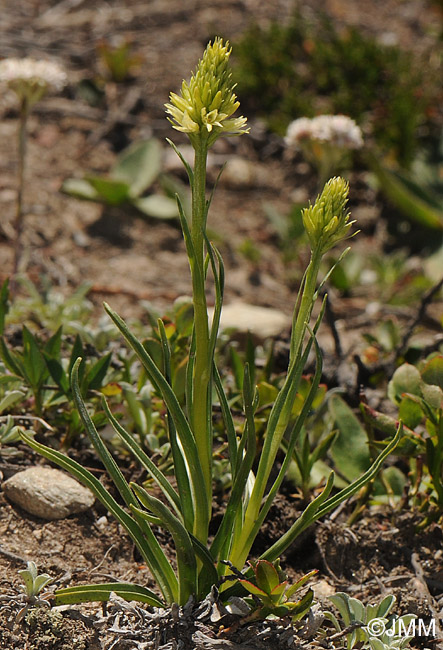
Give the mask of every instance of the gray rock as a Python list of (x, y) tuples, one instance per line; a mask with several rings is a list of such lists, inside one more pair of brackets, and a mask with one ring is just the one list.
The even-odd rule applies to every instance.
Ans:
[(17, 473), (3, 483), (3, 490), (8, 499), (31, 514), (46, 520), (62, 519), (72, 514), (83, 512), (91, 508), (95, 500), (93, 493), (70, 476), (62, 471), (46, 467), (34, 467)]
[[(232, 330), (240, 332), (249, 332), (259, 339), (263, 340), (269, 337), (274, 337), (278, 336), (291, 325), (291, 318), (279, 310), (252, 305), (240, 302), (234, 302), (228, 305), (224, 305), (222, 309), (220, 325), (220, 330)], [(210, 314), (212, 319), (213, 309)]]

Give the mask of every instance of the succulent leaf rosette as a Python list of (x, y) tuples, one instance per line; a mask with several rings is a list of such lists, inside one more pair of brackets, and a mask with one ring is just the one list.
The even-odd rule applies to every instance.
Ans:
[(196, 69), (189, 82), (183, 80), (180, 94), (170, 93), (170, 103), (166, 104), (167, 113), (171, 116), (169, 119), (175, 129), (182, 132), (187, 133), (193, 145), (201, 138), (205, 139), (209, 148), (219, 136), (233, 136), (247, 133), (249, 129), (245, 128), (247, 120), (245, 117), (231, 117), (240, 105), (234, 92), (235, 85), (232, 81), (232, 74), (228, 65), (231, 52), (228, 41), (224, 44), (222, 38), (216, 38), (213, 43), (209, 43)]

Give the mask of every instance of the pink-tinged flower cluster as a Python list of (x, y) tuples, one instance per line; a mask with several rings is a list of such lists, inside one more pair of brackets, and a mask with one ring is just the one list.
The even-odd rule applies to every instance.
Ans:
[(313, 141), (324, 143), (344, 149), (360, 149), (363, 145), (363, 139), (361, 130), (354, 120), (344, 115), (321, 115), (311, 119), (304, 117), (297, 119), (289, 124), (285, 140), (286, 145), (291, 148), (298, 149), (308, 142)]

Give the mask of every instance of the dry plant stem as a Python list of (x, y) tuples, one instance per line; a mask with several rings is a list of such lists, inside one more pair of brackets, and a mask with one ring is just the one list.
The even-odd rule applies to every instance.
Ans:
[(12, 294), (16, 293), (17, 287), (17, 276), (19, 272), (23, 253), (23, 227), (24, 223), (23, 202), (24, 186), (25, 166), (27, 142), (26, 137), (27, 120), (29, 112), (29, 106), (26, 96), (21, 100), (19, 122), (18, 147), (18, 184), (15, 223), (14, 257), (13, 258), (12, 279), (10, 285), (10, 289)]

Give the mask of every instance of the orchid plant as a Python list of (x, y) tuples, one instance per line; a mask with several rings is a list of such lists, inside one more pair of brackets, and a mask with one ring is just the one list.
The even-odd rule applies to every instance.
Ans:
[[(220, 254), (208, 238), (206, 225), (212, 197), (206, 191), (206, 162), (209, 149), (219, 137), (239, 136), (248, 132), (246, 118), (233, 116), (239, 105), (235, 94), (229, 66), (230, 47), (219, 38), (209, 44), (189, 82), (183, 82), (180, 94), (171, 93), (166, 110), (173, 127), (189, 136), (195, 154), (193, 167), (188, 163), (174, 144), (170, 142), (186, 168), (192, 193), (191, 214), (187, 215), (178, 198), (178, 207), (192, 278), (194, 322), (187, 363), (184, 406), (173, 390), (171, 378), (171, 351), (163, 320), (157, 321), (163, 361), (159, 366), (120, 316), (105, 304), (105, 309), (139, 359), (153, 388), (163, 399), (166, 408), (174, 477), (171, 482), (119, 422), (105, 400), (103, 406), (113, 428), (126, 447), (144, 467), (164, 496), (160, 500), (152, 491), (134, 483), (128, 484), (97, 432), (81, 394), (78, 374), (80, 359), (73, 365), (71, 379), (74, 399), (89, 437), (116, 486), (126, 507), (122, 506), (89, 471), (68, 457), (23, 435), (30, 446), (69, 472), (90, 489), (123, 526), (136, 545), (159, 587), (160, 595), (142, 586), (122, 583), (70, 587), (56, 592), (57, 604), (109, 599), (110, 592), (158, 606), (204, 598), (214, 585), (219, 585), (221, 594), (229, 589), (229, 576), (240, 570), (250, 583), (252, 567), (244, 568), (254, 541), (287, 472), (297, 438), (311, 407), (321, 376), (321, 356), (315, 337), (323, 315), (323, 307), (311, 329), (311, 314), (318, 295), (318, 275), (322, 258), (331, 247), (350, 237), (352, 224), (347, 206), (349, 186), (341, 177), (329, 180), (315, 202), (304, 211), (303, 218), (311, 248), (311, 256), (294, 309), (290, 359), (286, 378), (271, 410), (258, 463), (254, 417), (258, 398), (247, 363), (244, 368), (242, 388), (244, 425), (238, 433), (214, 356), (223, 301), (224, 269)], [(275, 562), (303, 530), (358, 490), (377, 473), (383, 461), (397, 443), (401, 434), (400, 429), (365, 474), (341, 491), (331, 496), (334, 480), (332, 472), (321, 494), (316, 497), (287, 531), (260, 556), (259, 561)], [(232, 483), (219, 529), (210, 532), (214, 483), (212, 414), (215, 401), (222, 414)], [(294, 418), (293, 407), (305, 364), (312, 348), (315, 352), (317, 367), (309, 393), (298, 416)], [(153, 532), (159, 526), (169, 531), (177, 551), (175, 571)], [(210, 273), (215, 287), (215, 306), (211, 323), (208, 314), (205, 289)], [(276, 474), (275, 469), (284, 435), (286, 442), (286, 453)]]

